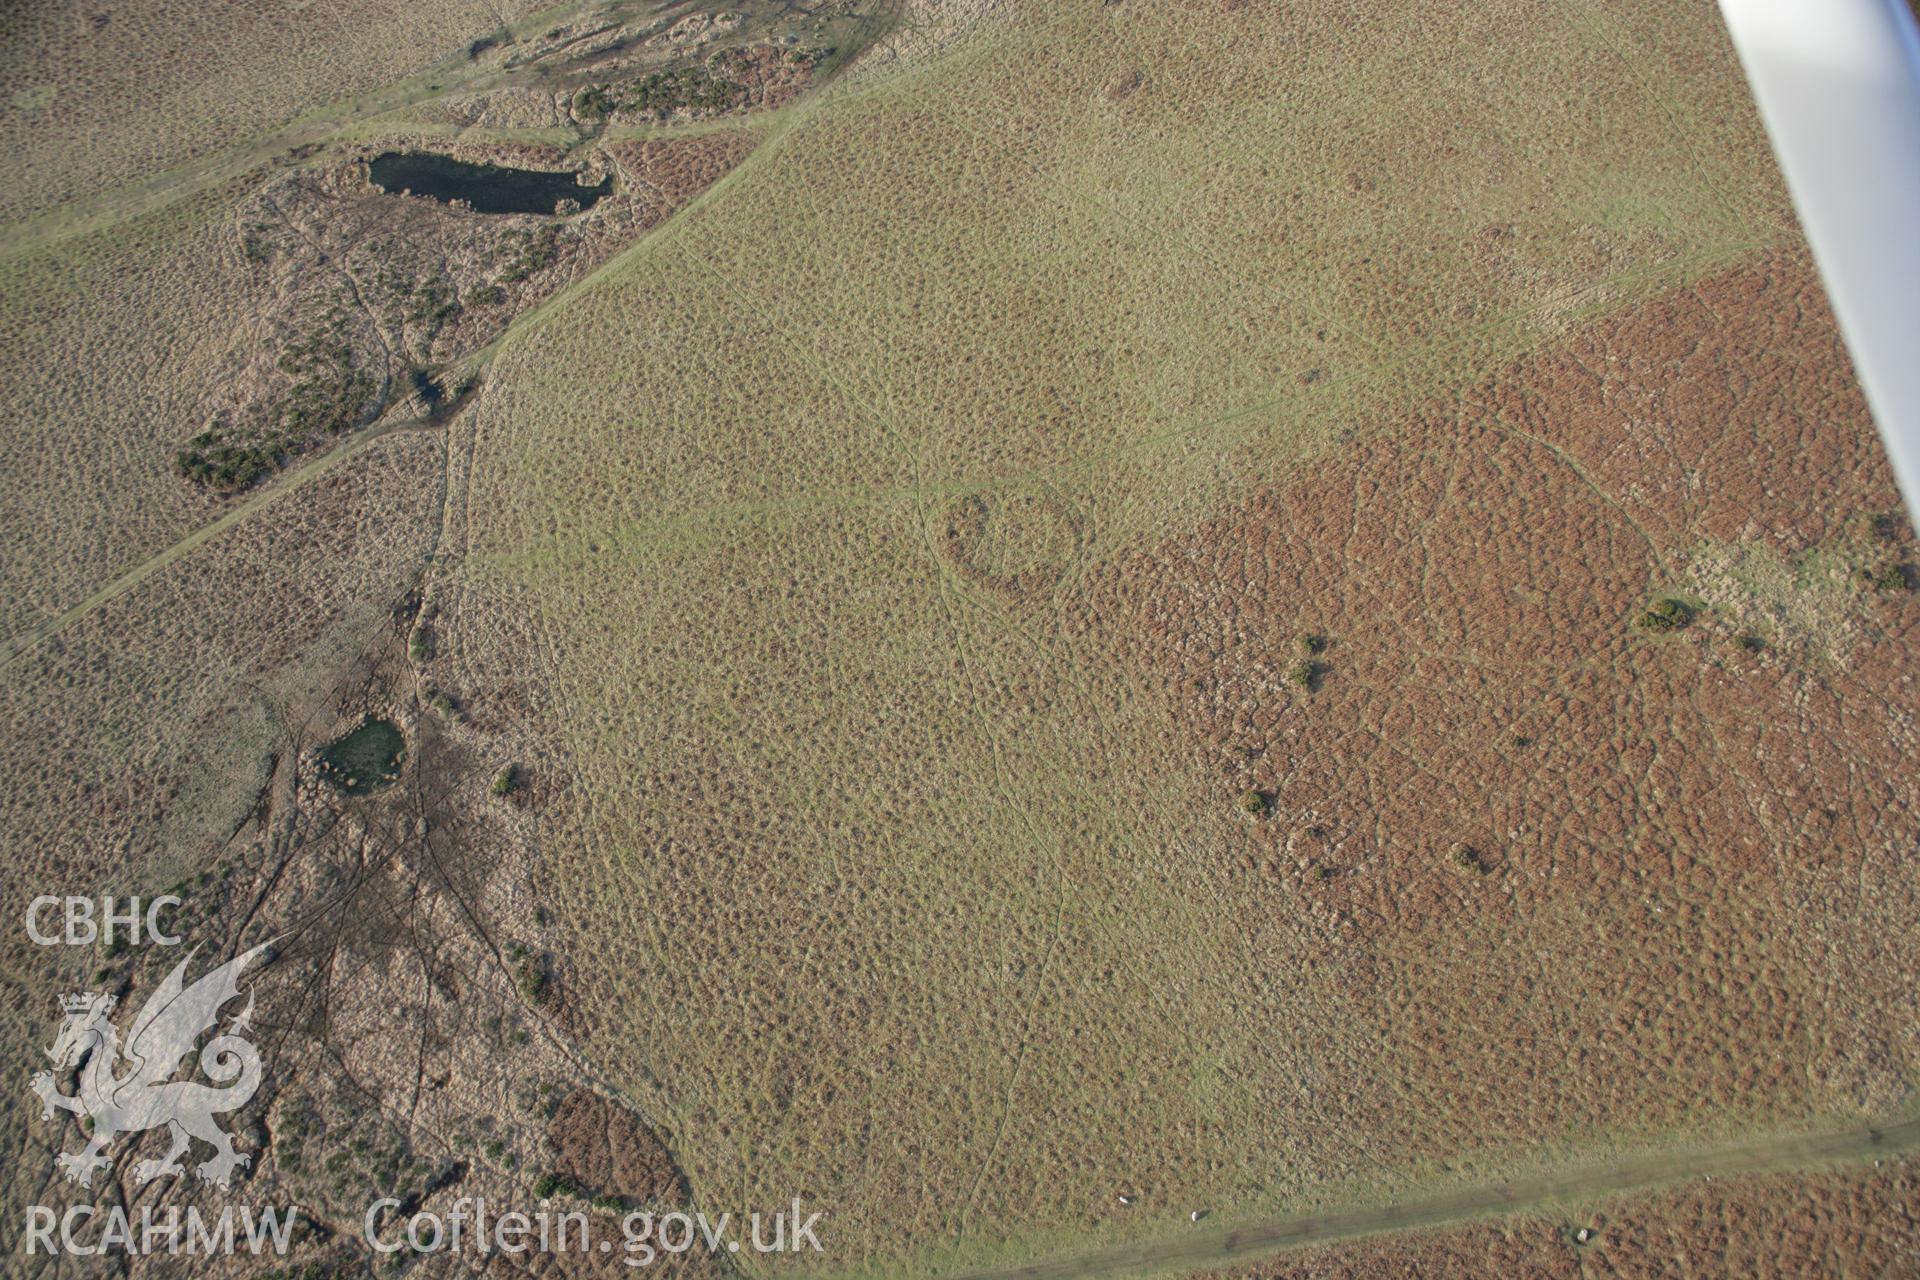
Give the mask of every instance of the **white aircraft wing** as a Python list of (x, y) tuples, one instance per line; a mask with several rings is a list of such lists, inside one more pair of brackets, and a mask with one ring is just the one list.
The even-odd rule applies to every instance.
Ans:
[(1911, 516), (1920, 525), (1920, 31), (1905, 0), (1719, 0), (1779, 161)]

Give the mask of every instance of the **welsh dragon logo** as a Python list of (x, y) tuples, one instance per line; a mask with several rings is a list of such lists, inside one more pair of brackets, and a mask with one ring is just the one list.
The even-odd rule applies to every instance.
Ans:
[(78, 1094), (61, 1094), (50, 1071), (35, 1073), (30, 1084), (43, 1103), (43, 1119), (52, 1119), (56, 1108), (91, 1119), (90, 1143), (78, 1154), (61, 1152), (57, 1163), (67, 1179), (87, 1188), (95, 1172), (110, 1163), (105, 1151), (117, 1136), (166, 1126), (173, 1144), (161, 1159), (140, 1161), (133, 1173), (138, 1184), (185, 1172), (181, 1160), (196, 1138), (215, 1149), (212, 1158), (196, 1166), (199, 1178), (228, 1189), (234, 1168), (249, 1166), (252, 1157), (238, 1153), (214, 1117), (242, 1106), (254, 1095), (261, 1081), (261, 1063), (256, 1047), (245, 1038), (254, 1008), (251, 990), (245, 1008), (199, 1050), (198, 1065), (220, 1087), (172, 1079), (203, 1033), (215, 1026), (221, 1008), (239, 995), (237, 980), (242, 970), (266, 948), (263, 943), (186, 986), (182, 980), (192, 953), (172, 970), (129, 1025), (124, 1052), (110, 1017), (118, 1000), (114, 996), (84, 992), (60, 997), (65, 1022), (48, 1055), (62, 1072), (80, 1066)]

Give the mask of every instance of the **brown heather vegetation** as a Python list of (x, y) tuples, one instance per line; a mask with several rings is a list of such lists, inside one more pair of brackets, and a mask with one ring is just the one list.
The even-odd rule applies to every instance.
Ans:
[(756, 145), (758, 138), (748, 131), (728, 130), (679, 137), (610, 144), (608, 152), (630, 180), (652, 194), (653, 206), (663, 215), (685, 204), (741, 161)]
[(549, 1138), (556, 1151), (556, 1170), (579, 1186), (635, 1206), (645, 1206), (661, 1211), (688, 1203), (680, 1175), (659, 1139), (635, 1116), (591, 1091), (577, 1090), (561, 1101), (549, 1123)]
[[(1916, 821), (1914, 687), (1920, 596), (1863, 591), (1850, 580), (1853, 517), (1897, 506), (1882, 457), (1865, 419), (1808, 263), (1771, 255), (1595, 324), (1292, 480), (1260, 489), (1234, 512), (1098, 574), (1084, 607), (1128, 666), (1162, 686), (1181, 726), (1169, 750), (1192, 750), (1226, 796), (1269, 787), (1276, 814), (1258, 828), (1222, 822), (1220, 856), (1234, 878), (1222, 901), (1250, 935), (1281, 927), (1313, 930), (1351, 1020), (1297, 1029), (1333, 1057), (1352, 1051), (1369, 1066), (1328, 1080), (1319, 1098), (1349, 1131), (1379, 1133), (1393, 1150), (1438, 1161), (1478, 1145), (1657, 1123), (1689, 1128), (1705, 1104), (1751, 1115), (1878, 1112), (1907, 1098), (1915, 1030), (1863, 1012), (1891, 994), (1880, 975), (1920, 961), (1899, 926), (1920, 904), (1905, 865)], [(1719, 584), (1722, 601), (1668, 643), (1652, 643), (1630, 624), (1650, 584), (1687, 579), (1707, 548), (1726, 544), (1771, 562), (1822, 551), (1797, 578)], [(1288, 696), (1277, 676), (1303, 617), (1326, 620), (1332, 677), (1312, 700)], [(1754, 618), (1774, 626), (1764, 657), (1748, 658), (1735, 641)], [(1469, 846), (1483, 875), (1462, 881), (1435, 854)]]

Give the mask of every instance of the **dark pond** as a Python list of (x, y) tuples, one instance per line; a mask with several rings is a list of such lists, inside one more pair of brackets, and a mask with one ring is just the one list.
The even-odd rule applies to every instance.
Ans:
[(398, 727), (389, 721), (370, 718), (323, 749), (320, 754), (322, 776), (348, 795), (365, 795), (391, 785), (396, 779), (405, 748), (404, 736)]
[(384, 153), (369, 163), (371, 182), (388, 193), (409, 191), (445, 202), (464, 200), (477, 212), (489, 214), (554, 214), (560, 201), (572, 198), (584, 210), (611, 190), (611, 176), (592, 188), (579, 184), (577, 173), (527, 170), (462, 162), (442, 155), (419, 153)]

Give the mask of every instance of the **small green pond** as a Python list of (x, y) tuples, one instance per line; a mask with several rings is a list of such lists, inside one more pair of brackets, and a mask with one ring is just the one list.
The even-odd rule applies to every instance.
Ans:
[(399, 767), (405, 753), (405, 739), (400, 729), (389, 720), (369, 718), (345, 735), (324, 747), (320, 754), (321, 774), (334, 786), (348, 795), (365, 795), (383, 789), (397, 780)]

